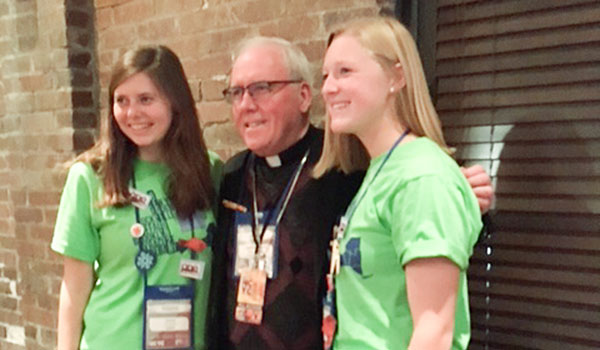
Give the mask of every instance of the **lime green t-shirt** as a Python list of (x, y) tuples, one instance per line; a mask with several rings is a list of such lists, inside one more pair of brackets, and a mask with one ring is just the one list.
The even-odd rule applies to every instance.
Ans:
[(482, 226), (478, 204), (473, 192), (455, 162), (428, 138), (419, 138), (411, 142), (399, 145), (393, 152), (373, 182), (375, 174), (385, 158), (385, 154), (373, 159), (355, 201), (366, 191), (352, 216), (341, 244), (342, 268), (336, 279), (338, 322), (338, 331), (334, 345), (335, 350), (371, 349), (384, 350), (396, 350), (407, 349), (412, 334), (413, 326), (407, 299), (405, 276), (403, 266), (416, 258), (446, 257), (460, 267), (460, 277), (455, 316), (455, 327), (452, 345), (453, 350), (466, 350), (470, 337), (470, 325), (466, 273), (468, 262)]
[[(97, 279), (84, 312), (84, 328), (81, 340), (81, 349), (101, 350), (112, 349), (138, 350), (142, 348), (143, 308), (143, 278), (133, 263), (138, 251), (138, 242), (130, 234), (130, 228), (136, 222), (134, 206), (97, 208), (96, 204), (102, 193), (102, 185), (98, 176), (88, 163), (76, 163), (70, 168), (61, 199), (51, 247), (57, 253), (93, 264)], [(176, 246), (178, 239), (191, 239), (191, 220), (178, 218), (166, 195), (164, 187), (169, 171), (166, 165), (134, 160), (134, 171), (137, 190), (150, 195), (151, 201), (146, 209), (140, 209), (140, 223), (144, 226), (145, 232), (141, 239), (144, 249), (152, 251), (157, 257), (156, 265), (148, 272), (148, 285), (187, 285), (190, 280), (179, 276), (179, 263), (181, 258), (190, 258), (190, 251), (179, 252)], [(195, 281), (194, 324), (195, 349), (205, 349), (204, 335), (212, 256), (211, 241), (216, 229), (213, 210), (195, 212), (193, 217), (194, 237), (205, 240), (209, 247), (197, 255), (197, 259), (205, 263), (203, 279)], [(211, 154), (211, 172), (216, 186), (220, 180), (221, 163), (216, 155)]]

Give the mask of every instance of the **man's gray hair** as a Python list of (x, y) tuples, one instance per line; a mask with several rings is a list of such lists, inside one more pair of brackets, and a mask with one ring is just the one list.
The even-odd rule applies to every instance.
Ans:
[(283, 55), (284, 62), (290, 74), (289, 79), (300, 79), (308, 83), (311, 88), (312, 88), (314, 80), (311, 71), (311, 66), (306, 56), (299, 47), (284, 39), (276, 37), (256, 36), (241, 41), (233, 52), (232, 57), (232, 61), (234, 64), (239, 56), (249, 49), (257, 47), (268, 46), (274, 46), (280, 48)]

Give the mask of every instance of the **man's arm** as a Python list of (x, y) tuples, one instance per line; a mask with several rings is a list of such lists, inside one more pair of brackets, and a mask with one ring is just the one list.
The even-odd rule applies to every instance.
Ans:
[(477, 198), (482, 216), (491, 208), (494, 196), (494, 191), (492, 186), (490, 177), (489, 176), (481, 165), (476, 165), (466, 168), (461, 166), (461, 171), (466, 178)]

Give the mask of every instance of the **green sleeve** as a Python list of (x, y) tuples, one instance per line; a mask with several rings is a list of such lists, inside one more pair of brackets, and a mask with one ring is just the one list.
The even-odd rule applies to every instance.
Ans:
[(98, 180), (96, 175), (88, 164), (76, 163), (70, 168), (61, 198), (51, 246), (53, 250), (63, 255), (88, 262), (94, 262), (99, 254), (99, 236), (92, 223), (92, 212), (96, 198), (94, 194), (98, 187)]
[(470, 189), (458, 182), (452, 180), (453, 176), (445, 176), (437, 174), (418, 177), (408, 182), (403, 190), (398, 192), (394, 199), (392, 213), (392, 237), (397, 254), (403, 266), (412, 260), (419, 258), (445, 257), (453, 262), (462, 270), (466, 269), (480, 228), (479, 212)]

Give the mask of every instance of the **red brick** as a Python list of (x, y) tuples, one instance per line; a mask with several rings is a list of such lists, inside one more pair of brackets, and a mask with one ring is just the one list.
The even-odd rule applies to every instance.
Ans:
[(10, 268), (16, 267), (16, 257), (15, 252), (10, 251), (0, 250), (0, 263), (2, 263), (5, 267), (9, 267)]
[(33, 208), (24, 208), (20, 207), (22, 208), (16, 208), (14, 212), (14, 217), (17, 222), (38, 222), (42, 220), (43, 219), (43, 215), (41, 209)]
[(19, 205), (23, 206), (26, 205), (27, 195), (28, 194), (24, 191), (19, 191), (14, 190), (10, 191), (10, 196), (11, 200), (14, 204), (15, 205)]
[(57, 311), (58, 309), (58, 296), (53, 296), (49, 295), (45, 294), (47, 295), (39, 295), (37, 298), (37, 304), (40, 308), (51, 311)]
[(205, 139), (209, 149), (213, 150), (220, 154), (229, 156), (240, 150), (245, 149), (245, 146), (242, 141), (237, 132), (231, 123), (225, 123), (223, 124), (217, 124), (209, 125), (203, 129)]
[(112, 49), (120, 47), (131, 47), (135, 44), (136, 38), (134, 35), (129, 35), (129, 33), (135, 33), (135, 26), (131, 25), (124, 25), (111, 27), (107, 29), (102, 33), (99, 33), (98, 37), (99, 39), (99, 46), (102, 47)]
[(320, 31), (321, 29), (320, 16), (314, 15), (312, 16), (303, 15), (287, 18), (283, 18), (280, 20), (263, 25), (259, 27), (260, 34), (266, 36), (276, 36), (281, 37), (290, 41), (298, 41), (309, 40), (321, 36), (325, 37), (325, 34)]
[(9, 218), (12, 213), (11, 207), (7, 204), (0, 203), (0, 217), (2, 217)]
[(56, 314), (51, 311), (43, 309), (33, 305), (26, 305), (22, 302), (21, 307), (23, 314), (24, 319), (29, 322), (53, 329), (56, 325)]
[(45, 192), (33, 191), (28, 193), (28, 198), (30, 205), (38, 206), (43, 205), (55, 205), (58, 203), (60, 196), (60, 192)]
[(3, 271), (3, 277), (13, 280), (16, 280), (17, 276), (17, 271), (18, 270), (10, 268), (12, 269), (5, 268)]
[(29, 238), (33, 241), (51, 241), (51, 240), (53, 233), (53, 227), (48, 225), (33, 225), (29, 227), (29, 235), (28, 233)]
[(11, 291), (10, 287), (10, 283), (5, 281), (0, 281), (0, 295), (8, 295), (12, 294)]
[(210, 6), (197, 12), (185, 13), (178, 17), (180, 29), (182, 34), (195, 34), (201, 32), (212, 31), (233, 25), (235, 25), (239, 23), (235, 16), (233, 16), (229, 7), (225, 6), (221, 3)]
[(54, 347), (56, 341), (57, 333), (54, 329), (42, 329), (41, 336), (41, 341), (42, 345), (46, 345)]
[(27, 338), (31, 338), (36, 339), (37, 335), (37, 327), (31, 326), (32, 325), (29, 325), (25, 326), (25, 335)]
[[(188, 57), (197, 57), (204, 56), (210, 52), (211, 48), (210, 41), (205, 38), (203, 34), (199, 34), (199, 35), (182, 37), (181, 39), (177, 38), (171, 41), (166, 45), (169, 47), (181, 58)], [(189, 70), (187, 66), (190, 62), (188, 61), (183, 64), (185, 73), (189, 78)]]
[(315, 40), (311, 41), (297, 44), (297, 45), (304, 53), (309, 61), (316, 65), (319, 69), (315, 69), (315, 72), (320, 75), (320, 67), (325, 51), (326, 47), (326, 42), (323, 40)]
[(343, 11), (339, 11), (335, 10), (324, 14), (323, 19), (323, 23), (325, 30), (328, 35), (335, 25), (351, 19), (359, 17), (376, 15), (378, 13), (378, 9), (373, 7), (357, 7), (359, 8), (354, 8)]
[[(114, 12), (114, 20), (115, 24), (126, 23), (139, 23), (147, 20), (153, 18), (154, 10), (152, 6), (149, 6), (148, 2), (144, 0), (135, 0), (133, 1), (129, 1), (113, 8)], [(129, 34), (133, 36), (133, 33)]]
[(52, 85), (49, 74), (35, 74), (33, 75), (23, 76), (19, 77), (22, 89), (26, 91), (46, 90), (52, 88)]
[(47, 224), (54, 226), (55, 221), (57, 216), (57, 207), (59, 202), (58, 201), (54, 204), (57, 206), (50, 208), (44, 208), (44, 222)]
[(13, 297), (11, 297), (0, 295), (0, 309), (4, 310), (15, 311), (17, 308), (17, 301), (18, 300)]
[(218, 102), (205, 102), (198, 105), (199, 116), (202, 123), (202, 125), (209, 125), (213, 123), (225, 122), (231, 119), (231, 106), (222, 100)]
[[(114, 12), (113, 8), (99, 8), (96, 12), (96, 30), (100, 31), (105, 29), (115, 24), (114, 17)], [(98, 1), (95, 2), (98, 3)]]
[(177, 14), (177, 15), (185, 13), (196, 13), (202, 9), (203, 1), (185, 0), (154, 0), (155, 13), (160, 14)]
[(202, 95), (204, 101), (223, 101), (223, 95), (222, 91), (227, 87), (226, 80), (205, 80), (200, 83)]
[(251, 1), (243, 2), (232, 8), (232, 13), (240, 22), (252, 24), (272, 19), (280, 18), (284, 12), (286, 2), (278, 0), (264, 0), (260, 1)]
[(230, 68), (230, 54), (216, 54), (196, 60), (192, 60), (185, 66), (189, 67), (189, 72), (190, 76), (201, 79), (210, 79), (217, 75), (225, 76)]
[(9, 113), (26, 114), (30, 113), (34, 111), (35, 95), (34, 93), (22, 93), (18, 94), (12, 93), (5, 95), (6, 101), (6, 112)]
[(95, 6), (98, 8), (102, 8), (112, 6), (118, 5), (132, 0), (96, 0), (95, 2)]
[(155, 41), (159, 39), (163, 39), (167, 38), (172, 37), (178, 34), (174, 17), (165, 19), (155, 20), (149, 22), (142, 25), (138, 28), (138, 34), (140, 39), (151, 41)]
[(0, 345), (2, 345), (2, 347), (0, 347), (0, 349), (5, 350), (41, 350), (39, 349), (32, 349), (21, 346), (13, 343), (3, 342), (0, 341)]
[(11, 226), (11, 219), (0, 218), (0, 237), (3, 235), (7, 236), (9, 233)]
[[(232, 28), (230, 29), (224, 29), (220, 31), (204, 35), (208, 41), (210, 40), (211, 53), (214, 52), (223, 52), (227, 57), (227, 62), (229, 66), (230, 60), (231, 50), (238, 42), (247, 37), (248, 37), (251, 32), (249, 32), (248, 28)], [(228, 67), (225, 71), (226, 71), (230, 68)]]

